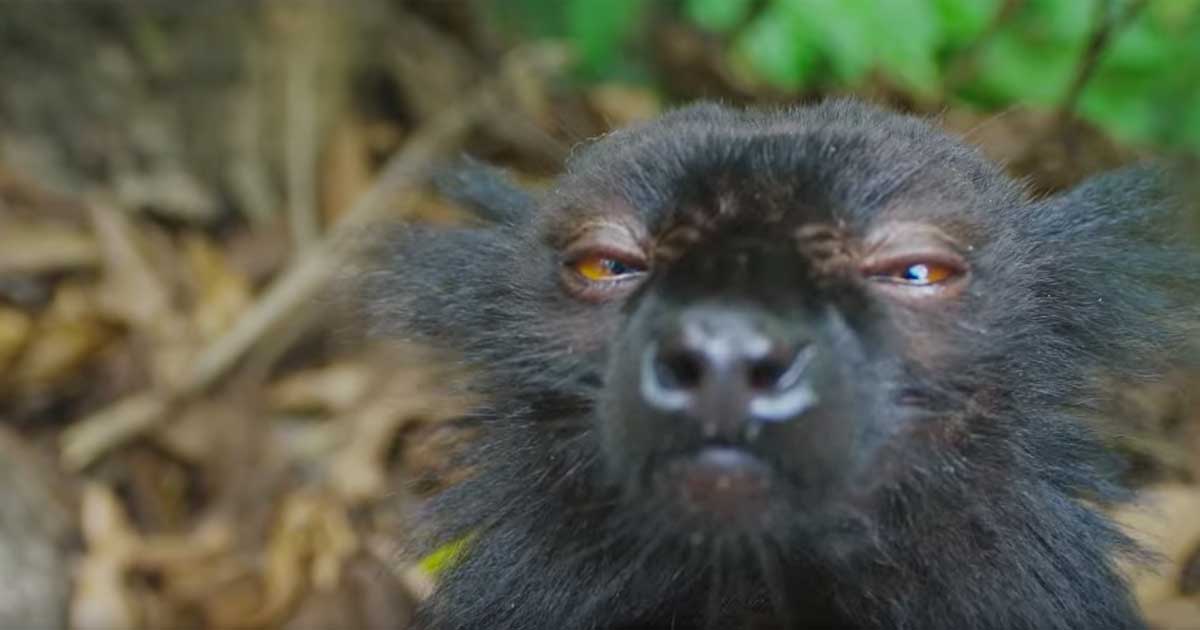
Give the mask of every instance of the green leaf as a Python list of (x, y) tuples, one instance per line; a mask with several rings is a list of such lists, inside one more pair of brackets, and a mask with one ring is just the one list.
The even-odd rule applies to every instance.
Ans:
[(1150, 17), (1144, 14), (1137, 18), (1111, 42), (1110, 46), (1104, 52), (1104, 66), (1109, 67), (1142, 70), (1152, 74), (1169, 66), (1174, 46), (1169, 36), (1155, 28)]
[(1079, 102), (1078, 113), (1082, 116), (1099, 124), (1119, 139), (1127, 141), (1146, 141), (1153, 135), (1157, 119), (1157, 108), (1146, 96), (1145, 90), (1146, 86), (1142, 77), (1131, 77), (1130, 81), (1123, 83), (1115, 81), (1094, 85), (1084, 92)]
[(819, 58), (818, 40), (803, 23), (792, 20), (777, 6), (773, 6), (757, 17), (743, 32), (736, 43), (736, 54), (744, 58), (749, 65), (769, 82), (783, 88), (796, 89), (804, 86), (813, 75)]
[(1000, 0), (933, 0), (932, 4), (939, 20), (944, 41), (955, 48), (969, 44), (985, 29), (1001, 6)]
[[(936, 94), (942, 80), (940, 63), (975, 43), (996, 17), (1006, 0), (679, 0), (691, 20), (705, 28), (729, 35), (733, 57), (772, 85), (793, 90), (831, 81), (841, 85), (854, 85), (874, 69), (916, 93)], [(1149, 5), (1108, 44), (1078, 104), (1079, 113), (1125, 141), (1200, 151), (1200, 64), (1189, 63), (1200, 58), (1200, 0), (1150, 0)], [(1105, 8), (1119, 14), (1137, 0), (1024, 0), (1004, 28), (982, 45), (974, 59), (971, 83), (961, 87), (958, 95), (976, 103), (998, 108), (1018, 104), (1046, 108), (1059, 107), (1080, 65), (1083, 51)], [(603, 2), (609, 12), (621, 12), (626, 0)], [(601, 0), (563, 0), (594, 5)], [(596, 45), (595, 50), (616, 50), (620, 47)], [(553, 0), (518, 0), (530, 4)], [(612, 41), (611, 36), (587, 41)]]
[(623, 56), (622, 49), (628, 37), (639, 22), (642, 14), (643, 0), (567, 0), (566, 13), (567, 36), (579, 55), (581, 70), (586, 76), (604, 76), (616, 68)]
[(980, 55), (976, 80), (965, 90), (991, 104), (1002, 105), (1018, 102), (1047, 106), (1054, 106), (1060, 101), (1074, 73), (1079, 55), (1079, 47), (1063, 48), (1052, 46), (1035, 46), (1024, 40), (1019, 33), (1004, 31)]
[(1190, 24), (1200, 13), (1200, 0), (1152, 0), (1147, 7), (1147, 12), (1155, 23), (1162, 28), (1169, 30), (1173, 27)]
[(875, 60), (873, 41), (879, 34), (873, 31), (874, 24), (871, 18), (873, 0), (780, 0), (779, 5), (795, 29), (806, 31), (819, 55), (829, 66), (836, 78), (844, 83), (853, 83), (870, 71)]
[(687, 16), (698, 25), (706, 29), (720, 33), (728, 32), (743, 22), (749, 16), (754, 0), (688, 0), (685, 9)]
[(936, 50), (939, 43), (939, 24), (937, 16), (928, 0), (877, 0), (874, 18), (878, 27), (879, 36), (875, 43), (879, 65), (892, 76), (915, 91), (930, 94), (938, 89), (940, 77), (935, 59)]
[(507, 26), (514, 26), (521, 34), (541, 37), (561, 37), (565, 31), (565, 18), (564, 3), (560, 0), (493, 0), (490, 4), (494, 19)]
[(1085, 40), (1094, 27), (1097, 15), (1097, 3), (1110, 0), (1027, 0), (1027, 4), (1020, 14), (1022, 18), (1014, 28), (1023, 29), (1032, 42), (1068, 44)]
[(1188, 111), (1188, 115), (1184, 116), (1177, 128), (1175, 136), (1178, 146), (1183, 147), (1195, 153), (1200, 154), (1200, 98), (1194, 98), (1190, 101), (1192, 106)]

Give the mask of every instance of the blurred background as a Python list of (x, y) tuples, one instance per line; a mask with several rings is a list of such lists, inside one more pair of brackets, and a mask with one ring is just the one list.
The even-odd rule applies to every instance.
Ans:
[[(743, 104), (801, 103), (849, 93), (935, 119), (977, 144), (1044, 195), (1100, 170), (1154, 155), (1189, 160), (1200, 151), (1200, 0), (363, 0), (72, 2), (0, 0), (0, 585), (0, 628), (401, 628), (432, 582), (413, 514), (458, 474), (451, 456), (472, 434), (465, 395), (448, 386), (455, 368), (419, 346), (368, 337), (347, 287), (371, 266), (361, 247), (365, 235), (401, 221), (458, 222), (463, 213), (431, 192), (430, 178), (463, 153), (503, 166), (534, 188), (547, 182), (574, 146), (613, 128), (699, 98)], [(1113, 383), (1131, 413), (1120, 447), (1136, 462), (1129, 475), (1150, 508), (1119, 515), (1164, 556), (1159, 572), (1135, 572), (1138, 595), (1157, 628), (1200, 628), (1200, 402), (1196, 378), (1182, 374), (1176, 382), (1133, 392)]]

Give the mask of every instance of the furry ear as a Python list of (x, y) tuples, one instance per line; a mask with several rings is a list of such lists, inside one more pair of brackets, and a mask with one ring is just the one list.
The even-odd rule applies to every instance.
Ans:
[(360, 299), (372, 334), (426, 341), (457, 352), (467, 361), (497, 371), (511, 384), (522, 379), (534, 380), (545, 373), (548, 353), (563, 345), (563, 341), (548, 333), (545, 313), (558, 307), (546, 301), (556, 300), (557, 264), (554, 251), (517, 226), (493, 225), (480, 227), (448, 229), (408, 226), (385, 236), (373, 258), (377, 263), (377, 269), (359, 279)]
[(405, 226), (381, 238), (373, 257), (381, 267), (361, 279), (362, 298), (373, 333), (424, 338), (457, 347), (478, 336), (478, 332), (492, 330), (512, 317), (507, 311), (520, 301), (514, 294), (515, 289), (510, 281), (512, 261), (517, 258), (517, 240), (506, 229), (493, 227), (442, 229), (420, 226)]
[(358, 279), (359, 303), (363, 305), (369, 326), (373, 334), (421, 338), (460, 350), (477, 350), (473, 346), (497, 329), (519, 328), (524, 301), (519, 286), (524, 267), (537, 267), (549, 253), (522, 230), (536, 210), (536, 200), (500, 169), (464, 156), (436, 172), (432, 181), (441, 195), (471, 211), (485, 223), (453, 228), (407, 225), (370, 236), (373, 246), (366, 254), (374, 271)]
[(1048, 294), (1059, 302), (1052, 307), (1061, 330), (1065, 330), (1089, 353), (1106, 353), (1105, 365), (1119, 366), (1130, 374), (1158, 375), (1165, 365), (1196, 361), (1195, 351), (1200, 337), (1200, 235), (1196, 229), (1196, 200), (1186, 197), (1179, 174), (1159, 165), (1142, 165), (1101, 174), (1069, 191), (1033, 206), (1022, 229), (1030, 232), (1022, 242), (1039, 243), (1044, 263), (1038, 273)]
[(514, 224), (521, 222), (531, 215), (536, 204), (532, 196), (512, 180), (506, 172), (468, 156), (463, 156), (454, 164), (434, 176), (434, 184), (441, 194), (471, 211), (480, 218), (493, 223)]

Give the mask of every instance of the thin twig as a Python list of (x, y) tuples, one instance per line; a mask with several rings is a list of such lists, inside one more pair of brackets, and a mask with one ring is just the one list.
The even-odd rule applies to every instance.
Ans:
[(1133, 0), (1120, 15), (1114, 15), (1114, 0), (1106, 0), (1098, 6), (1097, 25), (1088, 41), (1074, 78), (1057, 112), (1055, 128), (1065, 121), (1076, 108), (1084, 90), (1094, 74), (1105, 51), (1111, 42), (1138, 14), (1148, 4), (1148, 0)]

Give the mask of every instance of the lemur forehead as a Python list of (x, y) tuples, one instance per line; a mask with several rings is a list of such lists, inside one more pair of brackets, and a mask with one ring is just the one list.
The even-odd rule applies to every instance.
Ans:
[(841, 222), (815, 221), (806, 223), (763, 225), (760, 229), (747, 232), (723, 229), (720, 224), (683, 223), (666, 232), (656, 239), (652, 258), (659, 263), (671, 263), (694, 251), (706, 248), (734, 247), (744, 250), (790, 251), (801, 256), (819, 268), (850, 265), (857, 260), (862, 250), (862, 239)]

